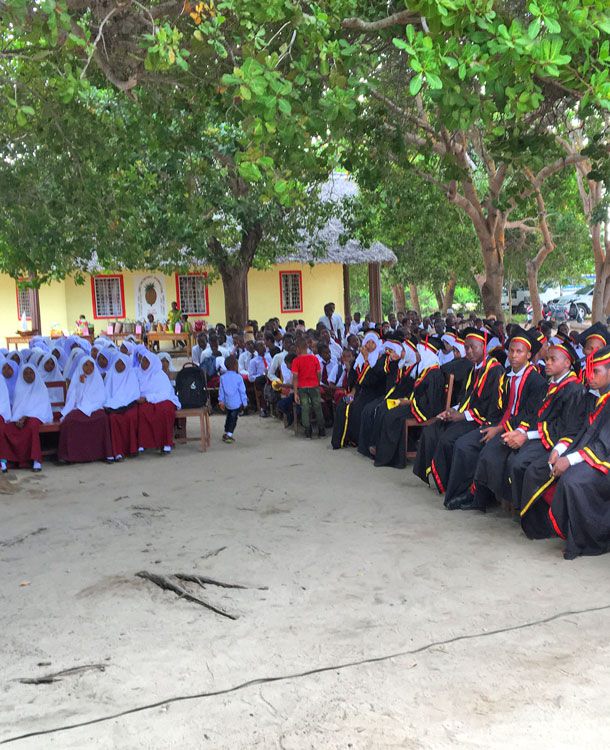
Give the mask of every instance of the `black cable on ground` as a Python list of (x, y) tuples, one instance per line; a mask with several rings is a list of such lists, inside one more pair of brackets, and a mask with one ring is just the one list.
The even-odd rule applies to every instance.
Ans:
[(525, 629), (571, 616), (610, 610), (610, 604), (600, 606), (584, 609), (561, 612), (545, 618), (503, 628), (459, 636), (439, 641), (434, 641), (414, 649), (327, 666), (319, 667), (301, 672), (275, 676), (257, 678), (220, 690), (178, 696), (125, 710), (120, 712), (80, 722), (14, 736), (0, 741), (0, 745), (12, 743), (24, 739), (46, 735), (106, 722), (173, 703), (212, 697), (233, 693), (253, 686), (285, 681), (348, 668), (392, 660), (403, 656), (414, 655), (427, 651), (434, 647), (452, 644), (463, 641), (482, 638)]

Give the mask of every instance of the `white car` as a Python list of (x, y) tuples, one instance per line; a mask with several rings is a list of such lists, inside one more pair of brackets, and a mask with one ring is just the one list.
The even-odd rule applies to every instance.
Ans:
[[(514, 314), (524, 314), (531, 303), (529, 289), (526, 287), (513, 286), (511, 290), (511, 312)], [(549, 303), (552, 299), (560, 296), (561, 290), (560, 286), (551, 282), (546, 282), (539, 285), (539, 292), (541, 304)], [(508, 297), (505, 288), (503, 291), (502, 304), (506, 309), (508, 306)]]
[(577, 319), (582, 321), (591, 314), (592, 308), (594, 284), (590, 284), (581, 288), (570, 294), (564, 295), (550, 301), (549, 306), (551, 310), (553, 317), (557, 319)]

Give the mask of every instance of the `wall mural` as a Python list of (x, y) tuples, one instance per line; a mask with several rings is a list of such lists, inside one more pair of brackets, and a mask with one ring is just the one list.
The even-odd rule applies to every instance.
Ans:
[(153, 314), (156, 321), (166, 319), (168, 311), (168, 306), (166, 296), (166, 282), (165, 277), (158, 275), (139, 275), (134, 277), (136, 320), (145, 320), (150, 312)]

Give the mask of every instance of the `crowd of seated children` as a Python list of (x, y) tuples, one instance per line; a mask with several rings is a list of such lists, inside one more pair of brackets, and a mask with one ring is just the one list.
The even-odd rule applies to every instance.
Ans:
[(172, 368), (167, 356), (149, 352), (145, 347), (126, 338), (118, 348), (109, 338), (100, 337), (91, 344), (88, 339), (75, 336), (53, 340), (34, 336), (29, 348), (16, 352), (0, 351), (0, 468), (4, 474), (11, 467), (31, 467), (35, 472), (42, 469), (41, 424), (59, 422), (57, 455), (60, 462), (77, 463), (105, 460), (110, 463), (149, 449), (156, 449), (165, 454), (171, 452), (174, 442), (174, 418), (180, 404), (168, 375)]

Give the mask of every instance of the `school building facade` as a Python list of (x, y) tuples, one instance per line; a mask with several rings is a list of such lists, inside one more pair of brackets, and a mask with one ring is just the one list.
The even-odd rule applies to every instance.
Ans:
[[(41, 286), (37, 293), (42, 336), (58, 331), (74, 332), (78, 318), (83, 314), (96, 333), (102, 333), (111, 323), (144, 321), (151, 312), (157, 320), (164, 321), (174, 300), (182, 311), (188, 313), (190, 321), (203, 320), (212, 325), (225, 321), (225, 301), (222, 280), (210, 272), (199, 269), (192, 272), (163, 273), (154, 271), (125, 271), (87, 275), (84, 284), (77, 284), (73, 277)], [(251, 269), (248, 276), (249, 317), (262, 323), (273, 317), (279, 317), (283, 324), (292, 319), (304, 319), (308, 325), (315, 326), (327, 302), (334, 301), (340, 314), (344, 314), (343, 265), (334, 263), (305, 264), (285, 262), (264, 270)], [(36, 319), (34, 293), (7, 275), (0, 275), (0, 337), (14, 336), (21, 328), (22, 312), (26, 313), (28, 328), (32, 328), (32, 315)]]

